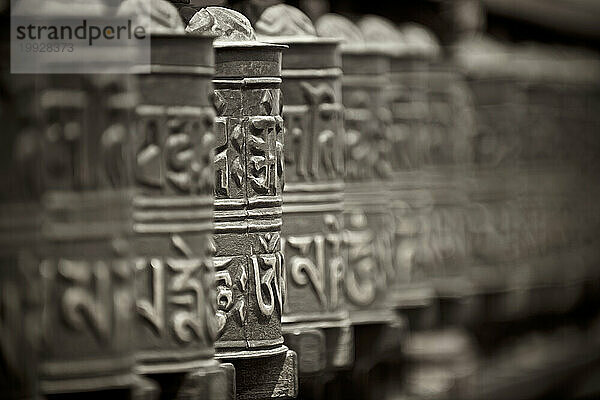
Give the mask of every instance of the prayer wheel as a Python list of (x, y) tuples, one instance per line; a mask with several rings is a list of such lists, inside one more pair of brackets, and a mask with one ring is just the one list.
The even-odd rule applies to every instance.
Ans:
[(286, 5), (276, 5), (265, 10), (256, 24), (257, 33), (263, 41), (288, 45), (282, 60), (282, 92), (286, 102), (283, 107), (286, 142), (285, 147), (286, 184), (283, 195), (283, 249), (286, 261), (287, 295), (283, 318), (283, 326), (287, 344), (298, 353), (300, 374), (310, 374), (349, 366), (352, 361), (352, 334), (342, 286), (345, 270), (342, 248), (344, 178), (343, 173), (344, 140), (343, 133), (343, 107), (341, 103), (341, 58), (338, 39), (318, 38), (313, 26), (307, 16), (297, 9)]
[[(41, 395), (61, 396), (103, 391), (106, 395), (127, 398), (134, 383), (133, 333), (135, 312), (134, 291), (134, 271), (128, 244), (130, 213), (128, 139), (129, 125), (117, 117), (120, 112), (130, 113), (134, 104), (128, 75), (56, 74), (41, 71), (22, 80), (13, 76), (5, 82), (13, 96), (9, 102), (16, 109), (2, 116), (13, 121), (3, 138), (6, 150), (15, 152), (3, 160), (10, 173), (5, 175), (6, 201), (1, 208), (9, 226), (10, 257), (3, 259), (20, 274), (19, 286), (10, 285), (16, 297), (10, 302), (17, 306), (20, 300), (23, 311), (21, 329), (13, 333), (22, 336), (21, 343), (29, 343), (24, 356), (32, 349), (39, 361), (39, 391)], [(46, 21), (77, 22), (61, 14), (67, 10), (48, 1), (41, 10), (32, 9), (32, 3), (22, 2), (13, 11), (16, 15), (44, 17)], [(95, 1), (95, 7), (79, 3), (73, 5), (73, 15), (78, 13), (90, 23), (115, 14), (115, 10)], [(101, 48), (88, 54), (86, 63), (116, 61), (112, 55)], [(41, 11), (37, 14), (26, 14), (30, 11)]]
[(216, 73), (213, 81), (216, 115), (214, 132), (216, 137), (214, 164), (215, 168), (215, 265), (217, 285), (217, 358), (233, 363), (236, 369), (237, 399), (282, 397), (295, 397), (297, 393), (297, 373), (296, 354), (283, 344), (281, 321), (286, 290), (281, 234), (284, 167), (284, 127), (281, 112), (281, 65), (283, 46), (257, 42), (252, 27), (244, 16), (234, 11), (218, 7), (208, 7), (199, 11), (190, 21), (187, 30), (193, 34), (212, 32), (219, 36), (215, 41), (216, 59)]
[(337, 37), (343, 39), (342, 50), (342, 96), (344, 108), (345, 142), (345, 173), (343, 249), (347, 264), (343, 287), (355, 336), (355, 361), (352, 372), (354, 379), (351, 385), (343, 385), (344, 395), (349, 396), (355, 393), (368, 398), (377, 398), (382, 395), (383, 386), (379, 383), (386, 372), (383, 362), (399, 349), (406, 325), (404, 317), (396, 313), (392, 301), (392, 285), (396, 274), (393, 261), (394, 224), (391, 206), (391, 125), (392, 119), (389, 105), (390, 69), (391, 54), (384, 49), (366, 42), (359, 28), (347, 19), (334, 14), (325, 14), (316, 23), (317, 31), (321, 37)]
[[(136, 331), (136, 353), (137, 371), (160, 382), (163, 397), (178, 398), (201, 395), (207, 398), (234, 398), (233, 367), (220, 365), (214, 358), (214, 341), (217, 333), (215, 273), (213, 267), (213, 230), (214, 176), (213, 153), (215, 138), (213, 126), (215, 112), (212, 103), (212, 80), (214, 73), (214, 51), (211, 36), (185, 35), (183, 25), (173, 7), (175, 18), (172, 26), (152, 27), (150, 73), (137, 75), (138, 104), (136, 108), (136, 130), (132, 141), (134, 165), (133, 230), (133, 250), (135, 258), (137, 322)], [(163, 8), (173, 8), (165, 2)]]

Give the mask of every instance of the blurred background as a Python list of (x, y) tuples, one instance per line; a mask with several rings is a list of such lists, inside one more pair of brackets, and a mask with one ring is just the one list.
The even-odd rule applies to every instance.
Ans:
[(415, 23), (439, 50), (438, 56), (403, 70), (420, 73), (421, 82), (405, 82), (408, 89), (425, 85), (429, 127), (418, 135), (429, 149), (420, 161), (414, 135), (403, 135), (409, 153), (406, 170), (443, 171), (453, 189), (449, 191), (427, 177), (420, 182), (431, 190), (429, 201), (407, 205), (406, 216), (423, 222), (411, 235), (420, 237), (408, 256), (424, 280), (433, 282), (436, 300), (427, 313), (409, 313), (409, 333), (403, 344), (401, 373), (387, 365), (371, 376), (371, 385), (387, 389), (374, 391), (364, 397), (404, 399), (469, 398), (487, 399), (600, 398), (600, 244), (598, 235), (600, 226), (600, 63), (600, 2), (593, 0), (297, 0), (293, 1), (261, 0), (224, 1), (182, 0), (177, 5), (183, 18), (208, 4), (235, 8), (255, 23), (266, 8), (282, 2), (300, 8), (314, 22), (327, 13), (338, 13), (356, 22), (369, 13), (390, 19), (404, 33), (407, 46), (411, 45), (410, 31), (401, 28)]

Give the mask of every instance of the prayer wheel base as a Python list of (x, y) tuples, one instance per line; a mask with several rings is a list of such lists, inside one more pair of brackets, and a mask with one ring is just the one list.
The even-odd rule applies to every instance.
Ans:
[(274, 350), (284, 350), (280, 351), (265, 352), (263, 356), (257, 355), (258, 351), (253, 351), (224, 354), (217, 354), (216, 358), (222, 361), (229, 362), (235, 367), (236, 395), (236, 400), (273, 399), (291, 399), (298, 396), (298, 360), (295, 352), (287, 349), (284, 345)]
[(434, 288), (427, 284), (417, 285), (412, 283), (411, 285), (394, 287), (394, 295), (392, 300), (394, 305), (394, 309), (399, 312), (408, 319), (408, 324), (411, 330), (417, 329), (418, 330), (431, 328), (436, 322), (438, 318), (438, 307)]
[(284, 337), (286, 345), (298, 354), (298, 372), (302, 375), (306, 375), (311, 376), (315, 374), (319, 374), (325, 371), (329, 372), (344, 369), (351, 367), (354, 357), (353, 336), (353, 330), (351, 326), (343, 323), (339, 326), (320, 327), (318, 322), (314, 324), (305, 323), (291, 324), (284, 324), (283, 329)]
[[(159, 384), (160, 399), (182, 399), (201, 398), (209, 400), (233, 400), (236, 398), (235, 383), (235, 370), (232, 364), (209, 361), (206, 365), (193, 371), (182, 373), (160, 374), (150, 375), (151, 380)], [(134, 400), (139, 400), (154, 399), (159, 397), (152, 397), (148, 394), (144, 393)]]
[(141, 376), (137, 376), (133, 385), (131, 399), (134, 400), (155, 400), (159, 399), (160, 395), (160, 389), (158, 384), (152, 380)]
[(355, 347), (355, 359), (353, 369), (346, 373), (341, 374), (342, 385), (341, 389), (341, 398), (353, 398), (370, 399), (381, 398), (380, 393), (383, 388), (381, 384), (384, 376), (390, 368), (389, 364), (398, 359), (401, 351), (401, 347), (408, 330), (408, 325), (406, 319), (399, 316), (387, 323), (354, 325)]

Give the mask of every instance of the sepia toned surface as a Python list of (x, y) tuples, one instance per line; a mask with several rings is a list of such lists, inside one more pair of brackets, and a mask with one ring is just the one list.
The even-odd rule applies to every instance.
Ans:
[[(217, 341), (215, 345), (219, 359), (232, 361), (236, 367), (237, 397), (243, 398), (295, 397), (297, 391), (296, 356), (283, 345), (281, 321), (286, 293), (286, 285), (281, 240), (282, 195), (284, 182), (283, 135), (284, 128), (281, 113), (281, 53), (284, 47), (254, 41), (254, 32), (245, 18), (232, 10), (210, 7), (200, 12), (210, 16), (209, 21), (193, 33), (205, 31), (221, 33), (215, 45), (216, 57), (216, 69), (213, 100), (216, 113), (215, 125), (216, 145), (214, 161), (215, 169), (215, 263), (217, 286)], [(232, 29), (222, 29), (223, 26), (240, 26)]]
[[(16, 0), (11, 6), (0, 0), (0, 153), (0, 398), (5, 399), (346, 399), (589, 399), (598, 397), (600, 273), (598, 182), (600, 71), (598, 44), (584, 23), (568, 32), (575, 8), (591, 10), (584, 0), (560, 0), (566, 22), (553, 24), (537, 16), (508, 13), (491, 2), (475, 0), (401, 2), (392, 6), (352, 1), (304, 0), (295, 3), (275, 0), (93, 0)], [(109, 36), (121, 22), (144, 26), (151, 57), (146, 62), (107, 43), (75, 43), (75, 54), (67, 55), (69, 43), (47, 47), (54, 39), (20, 41), (12, 11), (34, 18), (48, 31), (61, 24), (78, 25)], [(39, 62), (19, 67), (11, 63), (16, 50)], [(76, 65), (79, 73), (53, 73)]]
[(351, 335), (343, 286), (345, 263), (342, 253), (343, 169), (343, 108), (341, 102), (341, 58), (337, 39), (318, 38), (310, 20), (298, 10), (290, 6), (278, 5), (267, 9), (256, 24), (259, 37), (263, 40), (289, 45), (283, 54), (282, 69), (283, 81), (282, 91), (286, 102), (283, 107), (285, 130), (285, 164), (286, 182), (283, 198), (283, 249), (286, 261), (287, 295), (283, 318), (283, 328), (290, 346), (298, 353), (300, 373), (313, 374), (326, 368), (338, 368), (348, 366), (352, 360), (352, 349), (342, 338)]

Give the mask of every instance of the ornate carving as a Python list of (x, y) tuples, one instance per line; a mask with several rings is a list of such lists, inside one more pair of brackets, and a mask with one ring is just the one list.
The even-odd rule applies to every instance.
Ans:
[(171, 110), (168, 115), (160, 112), (142, 116), (137, 125), (141, 127), (138, 137), (138, 147), (136, 159), (136, 179), (139, 184), (158, 189), (166, 193), (193, 194), (210, 193), (214, 182), (212, 172), (212, 163), (210, 150), (213, 146), (215, 136), (211, 133), (213, 117), (210, 110), (200, 110), (192, 112), (190, 116), (186, 110)]
[[(281, 196), (284, 184), (283, 137), (284, 133), (283, 120), (280, 116), (280, 78), (276, 76), (264, 76), (264, 70), (257, 69), (267, 64), (261, 58), (282, 51), (274, 46), (255, 43), (242, 45), (258, 60), (243, 67), (252, 69), (252, 83), (246, 83), (244, 74), (236, 70), (233, 78), (228, 74), (224, 79), (216, 78), (214, 104), (218, 116), (216, 126), (217, 144), (215, 162), (216, 258), (218, 283), (217, 302), (217, 315), (220, 331), (216, 349), (234, 357), (237, 352), (256, 351), (282, 343), (280, 323), (285, 294), (285, 281), (283, 256), (281, 252)], [(237, 57), (235, 43), (217, 46), (217, 65), (222, 54), (228, 52), (227, 57)], [(217, 21), (222, 16), (215, 14)]]
[(239, 326), (243, 326), (246, 322), (247, 312), (246, 298), (248, 286), (248, 277), (245, 263), (239, 264), (240, 259), (233, 257), (215, 257), (214, 261), (216, 273), (217, 291), (216, 301), (217, 303), (217, 310), (216, 314), (218, 330), (217, 339), (222, 335), (227, 325), (227, 321), (231, 318), (238, 323)]
[(213, 311), (211, 304), (212, 278), (212, 266), (205, 260), (193, 256), (192, 251), (181, 236), (171, 235), (171, 241), (173, 248), (185, 258), (139, 259), (137, 265), (138, 274), (149, 272), (148, 282), (151, 286), (149, 293), (151, 300), (138, 295), (137, 302), (138, 313), (150, 323), (158, 337), (164, 337), (166, 328), (170, 328), (171, 333), (175, 339), (183, 343), (188, 343), (193, 341), (210, 344), (213, 339), (210, 327)]
[[(342, 49), (342, 62), (344, 69), (342, 80), (342, 97), (344, 101), (345, 143), (345, 172), (346, 190), (345, 194), (343, 243), (348, 265), (345, 275), (343, 288), (349, 301), (350, 319), (357, 323), (381, 323), (394, 319), (388, 308), (387, 289), (395, 275), (392, 253), (394, 245), (392, 220), (388, 194), (391, 182), (392, 115), (388, 104), (387, 85), (390, 69), (390, 51), (376, 48), (383, 43), (366, 43), (364, 34), (350, 21), (340, 16), (328, 14), (317, 20), (317, 30), (321, 36), (342, 36), (346, 41)], [(365, 22), (378, 33), (380, 26), (371, 26), (371, 22)]]
[(376, 300), (378, 281), (381, 281), (381, 275), (376, 258), (373, 233), (368, 228), (366, 221), (366, 217), (362, 212), (357, 212), (351, 216), (349, 225), (344, 234), (344, 243), (348, 250), (348, 264), (352, 267), (348, 269), (345, 279), (345, 289), (349, 300), (359, 306), (366, 306), (370, 305)]
[(221, 7), (207, 7), (198, 11), (190, 20), (185, 32), (196, 34), (210, 33), (217, 36), (216, 41), (250, 41), (256, 39), (254, 30), (247, 18), (243, 15), (233, 10)]
[(206, 367), (211, 362), (214, 342), (222, 321), (217, 315), (217, 291), (212, 260), (216, 246), (212, 241), (215, 180), (213, 152), (215, 141), (221, 139), (220, 124), (214, 124), (215, 114), (210, 97), (213, 60), (212, 39), (199, 36), (191, 39), (195, 48), (195, 56), (174, 61), (185, 73), (171, 73), (172, 55), (164, 49), (190, 44), (190, 39), (182, 35), (160, 35), (152, 38), (153, 52), (152, 74), (138, 75), (138, 84), (142, 102), (136, 109), (138, 127), (132, 141), (134, 158), (135, 193), (133, 201), (133, 245), (137, 261), (136, 282), (136, 295), (138, 314), (136, 335), (138, 371), (147, 374), (185, 373)]
[[(70, 285), (63, 294), (61, 303), (62, 313), (67, 325), (73, 329), (79, 331), (90, 330), (99, 341), (106, 341), (110, 336), (112, 329), (110, 325), (110, 312), (108, 308), (112, 303), (110, 288), (110, 271), (105, 263), (101, 261), (97, 262), (90, 266), (85, 263), (67, 260), (59, 260), (57, 267), (59, 275), (68, 281)], [(43, 263), (41, 268), (45, 270), (53, 267)]]
[(340, 230), (341, 222), (336, 214), (324, 214), (325, 233), (317, 234), (301, 236), (290, 236), (283, 244), (284, 251), (288, 253), (289, 275), (293, 284), (300, 286), (311, 286), (319, 302), (321, 309), (325, 311), (336, 311), (340, 301), (340, 288), (345, 270), (345, 266), (341, 254), (342, 239)]
[(275, 195), (279, 194), (279, 188), (282, 187), (283, 173), (283, 156), (282, 152), (283, 148), (283, 120), (279, 117), (262, 116), (260, 117), (253, 117), (248, 120), (248, 134), (247, 138), (248, 160), (248, 178), (253, 190), (260, 195)]
[[(285, 293), (284, 290), (285, 284), (283, 276), (283, 256), (280, 251), (275, 253), (253, 256), (251, 256), (251, 270), (252, 268), (255, 284), (255, 293), (260, 311), (265, 317), (271, 317), (276, 305), (279, 307), (280, 314), (283, 309), (283, 305)], [(267, 295), (265, 300), (265, 288)]]
[(389, 135), (391, 120), (388, 109), (382, 104), (378, 106), (375, 99), (364, 89), (351, 92), (346, 104), (346, 178), (356, 180), (363, 180), (376, 177), (386, 179), (391, 178), (391, 171)]
[[(119, 353), (131, 347), (130, 325), (134, 303), (133, 296), (133, 275), (130, 263), (124, 260), (111, 260), (75, 258), (45, 259), (40, 262), (39, 269), (45, 295), (42, 316), (44, 337), (43, 344), (43, 353), (46, 357), (47, 363), (54, 366), (52, 372), (45, 370), (42, 379), (42, 390), (49, 392), (59, 392), (65, 388), (51, 379), (57, 374), (64, 378), (70, 378), (71, 382), (68, 386), (78, 379), (78, 374), (113, 374), (117, 371), (125, 374), (128, 368), (120, 362)], [(91, 365), (81, 365), (77, 372), (73, 371), (71, 365), (81, 359), (77, 349), (72, 347), (65, 347), (65, 343), (86, 343), (88, 357), (92, 356), (100, 360), (114, 360), (114, 366), (109, 363), (102, 367)], [(100, 380), (96, 384), (100, 386), (107, 383)], [(58, 360), (75, 358), (64, 363)]]

